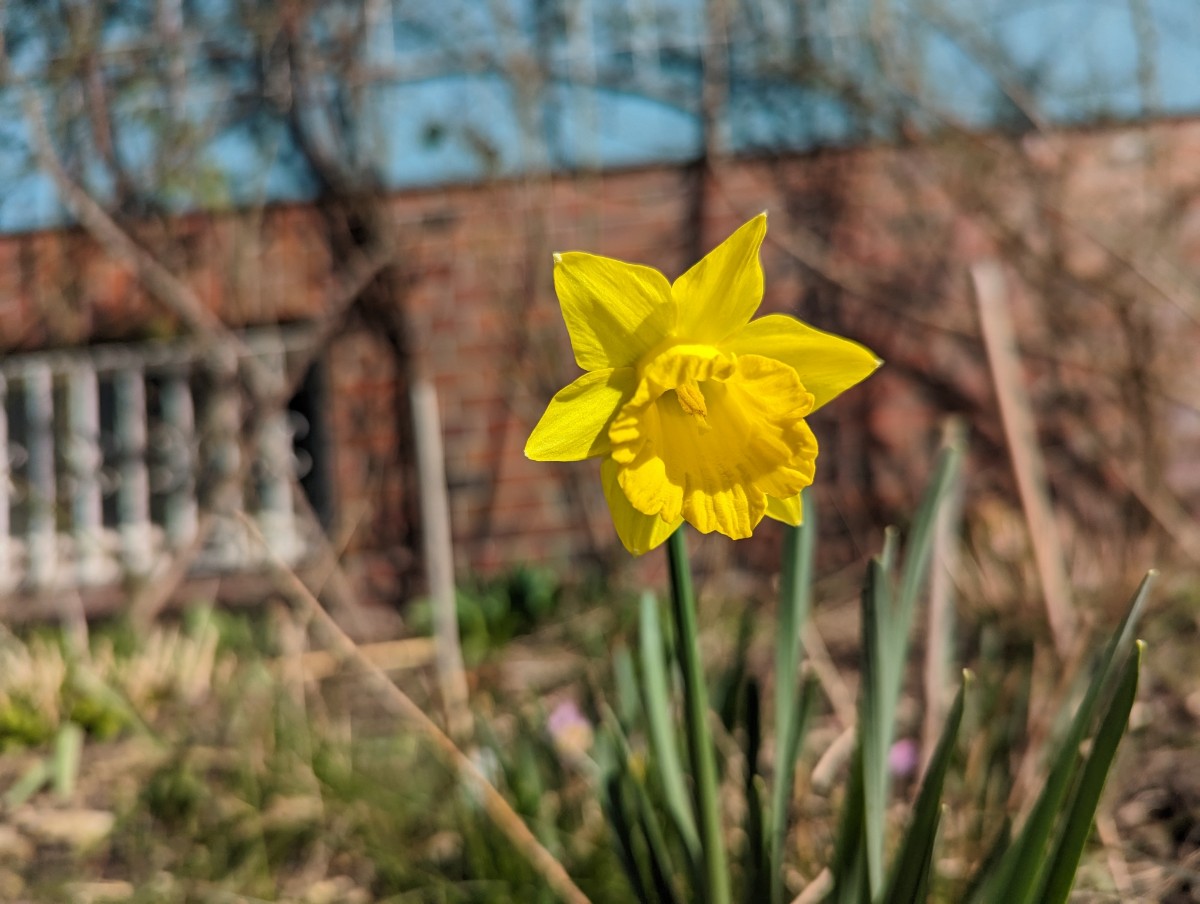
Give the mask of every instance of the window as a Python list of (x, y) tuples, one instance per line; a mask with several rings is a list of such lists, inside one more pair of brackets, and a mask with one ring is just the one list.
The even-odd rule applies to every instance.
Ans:
[[(322, 517), (327, 515), (329, 489), (323, 466), (324, 437), (318, 426), (320, 379), (311, 371), (288, 408), (243, 425), (243, 402), (233, 361), (223, 372), (207, 363), (196, 344), (185, 341), (85, 348), (8, 357), (0, 360), (0, 592), (94, 586), (148, 573), (161, 554), (183, 548), (196, 540), (201, 509), (214, 513), (213, 526), (193, 567), (200, 572), (225, 572), (261, 566), (264, 553), (248, 540), (240, 514), (254, 518), (275, 554), (291, 564), (302, 559), (312, 544), (294, 489), (298, 477)], [(300, 329), (268, 329), (243, 334), (244, 345), (268, 372), (283, 381), (290, 365), (308, 349), (308, 335)], [(236, 480), (244, 453), (255, 457), (242, 480)]]

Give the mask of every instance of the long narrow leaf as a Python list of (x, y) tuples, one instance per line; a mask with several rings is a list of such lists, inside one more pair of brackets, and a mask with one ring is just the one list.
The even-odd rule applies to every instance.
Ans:
[(881, 892), (883, 884), (884, 829), (888, 783), (888, 748), (892, 734), (890, 708), (886, 703), (896, 689), (884, 685), (887, 678), (883, 665), (884, 656), (883, 649), (888, 642), (881, 621), (891, 605), (886, 574), (879, 559), (869, 562), (866, 583), (862, 596), (863, 653), (860, 704), (859, 732), (862, 761), (863, 848), (866, 860), (868, 884), (872, 899)]
[(53, 758), (54, 790), (60, 800), (68, 800), (74, 792), (78, 778), (84, 739), (84, 729), (76, 722), (69, 721), (62, 724), (56, 737)]
[(638, 824), (647, 843), (649, 864), (653, 883), (659, 898), (665, 904), (680, 904), (674, 885), (675, 872), (667, 842), (657, 815), (643, 786), (635, 779), (630, 779), (629, 783), (633, 789)]
[(642, 594), (640, 603), (639, 648), (642, 673), (644, 705), (654, 765), (670, 812), (691, 861), (697, 864), (700, 856), (700, 846), (692, 807), (688, 797), (681, 758), (676, 740), (676, 729), (671, 713), (671, 697), (668, 684), (664, 645), (657, 602), (652, 593)]
[(829, 866), (835, 886), (835, 901), (852, 901), (853, 897), (847, 897), (846, 890), (856, 884), (854, 877), (863, 851), (863, 802), (862, 753), (861, 745), (856, 747), (852, 757), (843, 801), (833, 859)]
[(970, 876), (961, 896), (963, 902), (974, 902), (980, 899), (983, 889), (989, 887), (1001, 861), (1012, 842), (1012, 819), (1006, 815), (999, 830), (988, 846), (987, 852), (975, 873)]
[(1046, 863), (1045, 857), (1055, 825), (1074, 785), (1082, 759), (1079, 750), (1092, 725), (1095, 711), (1103, 693), (1112, 692), (1112, 676), (1124, 661), (1132, 635), (1156, 574), (1153, 570), (1143, 579), (1126, 614), (1097, 663), (1092, 680), (1053, 759), (1048, 778), (1025, 824), (1001, 859), (992, 878), (981, 887), (982, 899), (990, 904), (1028, 904), (1034, 900)]
[(771, 816), (773, 833), (769, 841), (769, 862), (771, 866), (771, 900), (777, 904), (783, 901), (785, 892), (783, 854), (787, 832), (787, 819), (793, 794), (796, 760), (809, 720), (818, 700), (819, 683), (812, 674), (806, 676), (802, 687), (796, 715), (788, 721), (791, 734), (783, 747), (776, 769)]
[(914, 808), (912, 820), (895, 861), (889, 889), (883, 900), (891, 904), (916, 904), (923, 900), (923, 890), (928, 887), (934, 846), (941, 813), (941, 801), (946, 774), (955, 746), (963, 715), (965, 691), (972, 679), (970, 672), (964, 672), (963, 681), (956, 695), (936, 748), (927, 768)]
[(816, 505), (811, 493), (803, 497), (804, 519), (802, 525), (790, 529), (786, 535), (783, 561), (775, 670), (775, 779), (772, 787), (770, 811), (769, 861), (772, 866), (771, 902), (782, 904), (784, 893), (782, 855), (793, 785), (795, 756), (803, 733), (802, 719), (806, 719), (810, 703), (802, 701), (801, 707), (796, 705), (797, 679), (801, 656), (801, 633), (811, 607), (811, 594), (817, 522)]
[(1143, 647), (1139, 642), (1134, 655), (1129, 658), (1119, 679), (1117, 691), (1102, 719), (1077, 788), (1066, 813), (1064, 825), (1054, 852), (1048, 859), (1050, 866), (1044, 890), (1039, 899), (1040, 904), (1065, 904), (1071, 891), (1083, 850), (1091, 830), (1096, 810), (1119, 743), (1125, 731), (1136, 695)]
[(758, 683), (753, 679), (745, 682), (744, 699), (746, 755), (745, 777), (743, 790), (747, 808), (745, 827), (747, 842), (745, 849), (744, 872), (745, 901), (749, 904), (764, 904), (770, 896), (770, 862), (763, 815), (762, 778), (758, 770), (759, 750), (761, 739), (761, 702)]
[(635, 848), (634, 822), (623, 794), (623, 782), (619, 774), (613, 773), (605, 780), (602, 804), (608, 822), (617, 841), (617, 852), (639, 902), (649, 904), (655, 900), (649, 892), (650, 880)]
[(22, 773), (16, 781), (3, 795), (3, 801), (6, 806), (14, 809), (20, 806), (43, 788), (52, 777), (52, 770), (48, 762), (44, 757), (36, 761)]
[[(639, 829), (646, 846), (646, 857), (651, 880), (660, 900), (669, 904), (678, 904), (674, 884), (676, 872), (667, 839), (641, 777), (628, 765), (634, 761), (633, 751), (617, 717), (609, 707), (602, 706), (601, 715), (611, 747), (615, 748), (616, 755), (611, 758), (614, 764), (613, 773), (621, 778), (619, 803), (624, 803), (623, 818), (627, 824)], [(699, 881), (699, 875), (693, 871), (692, 880)], [(627, 802), (631, 795), (633, 804)]]
[(719, 795), (714, 746), (708, 724), (707, 691), (699, 651), (695, 604), (684, 530), (675, 530), (667, 541), (673, 614), (684, 688), (684, 718), (687, 734), (705, 875), (704, 900), (713, 904), (729, 904), (731, 894), (726, 850), (720, 821)]
[(961, 444), (954, 442), (943, 449), (935, 466), (935, 470), (917, 511), (908, 540), (896, 601), (899, 618), (898, 626), (905, 627), (911, 624), (916, 599), (925, 580), (932, 551), (936, 515), (953, 483), (959, 479), (963, 452)]
[(913, 520), (900, 567), (900, 576), (892, 607), (889, 607), (881, 649), (882, 686), (892, 691), (881, 699), (881, 717), (889, 726), (889, 740), (899, 696), (918, 596), (926, 581), (931, 560), (938, 512), (961, 476), (962, 443), (952, 443), (941, 451), (932, 476)]
[(624, 730), (632, 730), (639, 724), (642, 707), (641, 695), (632, 656), (627, 646), (621, 643), (614, 650), (612, 656), (616, 714)]
[(795, 700), (801, 654), (801, 634), (811, 606), (812, 569), (816, 534), (816, 506), (806, 495), (804, 499), (805, 519), (801, 525), (789, 529), (786, 535), (783, 556), (775, 665), (776, 673), (775, 700), (776, 754), (781, 754), (791, 731), (791, 724), (796, 716)]
[[(938, 509), (960, 471), (961, 449), (955, 445), (944, 449), (914, 521), (913, 532), (902, 563), (898, 602), (893, 600), (891, 576), (897, 557), (898, 535), (894, 529), (886, 530), (883, 552), (869, 564), (862, 599), (863, 657), (856, 764), (858, 788), (854, 788), (855, 776), (852, 772), (850, 801), (857, 799), (863, 810), (857, 820), (844, 812), (835, 861), (836, 868), (847, 873), (847, 879), (835, 873), (839, 896), (845, 896), (849, 875), (862, 867), (866, 898), (874, 901), (883, 891), (884, 826), (889, 788), (888, 752), (894, 733), (895, 714), (903, 682), (903, 672), (916, 598), (927, 574), (932, 548), (933, 526)], [(856, 839), (847, 833), (855, 828), (861, 833)]]

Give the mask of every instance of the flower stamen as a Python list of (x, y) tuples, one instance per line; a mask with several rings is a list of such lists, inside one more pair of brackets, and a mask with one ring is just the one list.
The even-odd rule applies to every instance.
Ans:
[(698, 384), (690, 380), (674, 388), (680, 406), (686, 414), (696, 417), (704, 427), (708, 427), (708, 412), (704, 396)]

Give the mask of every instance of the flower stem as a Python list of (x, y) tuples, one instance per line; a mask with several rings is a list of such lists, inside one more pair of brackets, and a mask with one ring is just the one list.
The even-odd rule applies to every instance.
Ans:
[(681, 526), (667, 541), (673, 616), (685, 696), (685, 718), (689, 754), (693, 773), (695, 805), (699, 823), (706, 881), (703, 899), (711, 904), (729, 904), (730, 894), (728, 866), (721, 825), (714, 747), (708, 725), (708, 708), (706, 686), (699, 654), (695, 604), (684, 531)]

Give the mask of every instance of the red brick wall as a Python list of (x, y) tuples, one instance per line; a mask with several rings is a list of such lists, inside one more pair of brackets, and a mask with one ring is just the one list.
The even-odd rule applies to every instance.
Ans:
[[(1178, 369), (1177, 394), (1200, 399), (1195, 343), (1200, 315), (1189, 286), (1200, 272), (1199, 123), (1173, 123), (1145, 129), (1034, 138), (991, 161), (995, 171), (977, 174), (981, 184), (1010, 186), (973, 206), (967, 193), (979, 151), (954, 147), (846, 151), (782, 160), (733, 162), (714, 167), (698, 204), (694, 172), (668, 167), (407, 193), (389, 202), (407, 270), (416, 275), (406, 312), (418, 370), (431, 376), (439, 395), (458, 560), (462, 568), (490, 570), (523, 560), (561, 562), (583, 550), (611, 550), (617, 542), (605, 514), (594, 464), (531, 464), (521, 454), (525, 438), (552, 393), (576, 374), (551, 286), (551, 253), (574, 248), (655, 265), (672, 277), (758, 210), (770, 210), (764, 311), (799, 311), (818, 325), (847, 332), (899, 362), (817, 420), (823, 451), (819, 472), (840, 511), (867, 511), (859, 480), (864, 438), (846, 424), (861, 419), (889, 460), (872, 489), (903, 506), (928, 464), (939, 404), (907, 378), (904, 361), (948, 375), (963, 399), (989, 407), (990, 387), (972, 346), (939, 341), (939, 336), (978, 334), (965, 266), (982, 254), (1011, 255), (1013, 230), (1028, 244), (1063, 242), (1057, 265), (1076, 281), (1105, 273), (1116, 255), (1142, 253), (1133, 237), (1168, 204), (1183, 205), (1176, 230), (1159, 238), (1154, 262), (1179, 279), (1174, 303), (1147, 287), (1144, 301), (1177, 326), (1160, 352)], [(203, 299), (233, 325), (300, 319), (319, 313), (331, 292), (331, 262), (318, 216), (302, 206), (286, 206), (250, 215), (182, 218), (161, 244)], [(0, 348), (26, 348), (153, 332), (163, 320), (125, 271), (77, 234), (42, 234), (0, 240)], [(369, 331), (352, 328), (335, 342), (329, 355), (336, 484), (341, 510), (369, 513), (357, 543), (363, 577), (382, 588), (414, 561), (404, 555), (368, 555), (404, 503), (402, 482), (387, 469), (397, 446), (396, 394), (406, 390), (386, 342)], [(1064, 340), (1066, 352), (1084, 358), (1108, 351), (1071, 345), (1047, 325), (1050, 299), (1021, 290), (1024, 275), (1014, 263), (1022, 338), (1036, 349)], [(1200, 422), (1183, 407), (1171, 407), (1170, 444), (1200, 446)], [(1179, 491), (1200, 491), (1194, 455), (1172, 455), (1168, 474)], [(1048, 203), (1069, 226), (1065, 241), (1046, 213)]]

